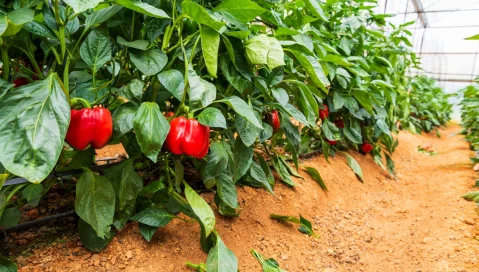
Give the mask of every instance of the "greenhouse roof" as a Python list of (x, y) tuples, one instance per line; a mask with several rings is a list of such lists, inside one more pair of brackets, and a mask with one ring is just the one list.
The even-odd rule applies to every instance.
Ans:
[(422, 71), (413, 71), (413, 74), (425, 74), (438, 80), (440, 85), (449, 93), (455, 92), (473, 83), (474, 79), (479, 75), (479, 41), (464, 40), (468, 37), (479, 34), (479, 1), (474, 0), (378, 0), (379, 5), (376, 12), (396, 15), (390, 18), (390, 22), (397, 25), (412, 21), (416, 22), (407, 28), (413, 33), (413, 50), (421, 59)]

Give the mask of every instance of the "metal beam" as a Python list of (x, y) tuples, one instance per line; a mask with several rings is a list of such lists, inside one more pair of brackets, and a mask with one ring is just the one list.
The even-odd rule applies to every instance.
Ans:
[(423, 10), (422, 12), (418, 12), (417, 10), (413, 12), (403, 12), (395, 13), (394, 15), (408, 14), (421, 13), (442, 13), (461, 12), (468, 12), (479, 11), (478, 7), (473, 9), (453, 9), (435, 10)]
[(424, 28), (430, 27), (429, 26), (429, 25), (426, 14), (423, 7), (422, 2), (421, 0), (411, 0), (413, 5)]

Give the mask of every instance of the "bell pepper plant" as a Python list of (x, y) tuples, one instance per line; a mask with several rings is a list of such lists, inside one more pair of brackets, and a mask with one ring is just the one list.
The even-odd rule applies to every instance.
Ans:
[[(240, 216), (241, 205), (235, 185), (259, 187), (274, 194), (275, 170), (286, 186), (296, 186), (293, 176), (301, 177), (299, 155), (321, 150), (325, 157), (341, 151), (335, 144), (341, 139), (341, 148), (371, 152), (374, 161), (380, 165), (385, 157), (388, 171), (394, 176), (394, 165), (391, 156), (397, 144), (398, 120), (404, 126), (412, 121), (408, 71), (419, 64), (410, 42), (409, 22), (397, 26), (387, 24), (385, 16), (374, 14), (375, 1), (292, 1), (288, 2), (244, 0), (204, 1), (140, 1), (57, 0), (53, 1), (4, 1), (0, 3), (0, 56), (2, 61), (0, 89), (0, 184), (13, 177), (23, 177), (35, 186), (41, 185), (51, 172), (77, 168), (83, 171), (76, 184), (75, 210), (80, 218), (78, 227), (82, 244), (93, 251), (99, 251), (130, 221), (138, 222), (141, 235), (149, 242), (158, 228), (177, 218), (174, 214), (181, 212), (200, 224), (202, 249), (208, 253), (212, 247), (226, 248), (215, 229), (215, 215), (210, 205), (191, 187), (186, 173), (194, 172), (214, 194), (215, 207), (222, 216)], [(88, 170), (95, 158), (94, 150), (110, 143), (121, 143), (128, 156), (122, 163), (100, 173)], [(0, 222), (18, 223), (19, 218), (2, 218), (16, 213), (4, 213), (5, 208), (18, 210), (16, 203), (26, 203), (22, 197), (23, 187), (13, 185), (0, 189), (0, 194), (17, 196), (15, 203), (10, 198), (0, 198)], [(237, 258), (224, 249), (218, 258), (207, 258), (207, 267), (218, 267), (221, 272), (237, 271)], [(363, 180), (363, 175), (358, 163), (348, 153), (344, 153), (351, 169)], [(144, 220), (149, 215), (168, 219), (155, 222)], [(219, 259), (229, 264), (228, 269), (220, 266)], [(50, 186), (45, 186), (38, 194), (47, 193)], [(387, 25), (392, 30), (385, 32), (382, 27)], [(447, 107), (439, 105), (433, 111)]]

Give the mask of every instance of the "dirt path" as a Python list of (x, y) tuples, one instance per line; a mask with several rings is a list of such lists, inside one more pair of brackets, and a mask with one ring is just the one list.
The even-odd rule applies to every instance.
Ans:
[[(400, 144), (394, 156), (399, 179), (394, 181), (368, 157), (351, 153), (362, 167), (365, 177), (365, 183), (361, 184), (347, 166), (344, 157), (340, 156), (332, 159), (332, 164), (328, 164), (321, 157), (303, 161), (305, 165), (314, 167), (319, 170), (329, 189), (328, 193), (323, 192), (316, 183), (303, 172), (304, 180), (296, 179), (298, 186), (294, 189), (278, 184), (275, 189), (276, 198), (259, 189), (239, 188), (239, 200), (243, 210), (239, 218), (230, 219), (217, 216), (217, 228), (227, 246), (235, 252), (239, 259), (241, 271), (260, 271), (260, 266), (249, 252), (253, 248), (268, 257), (274, 257), (285, 270), (294, 271), (479, 271), (479, 241), (478, 214), (473, 203), (462, 200), (460, 196), (471, 189), (478, 174), (472, 171), (468, 158), (470, 152), (465, 141), (459, 136), (447, 137), (460, 130), (458, 126), (453, 125), (441, 131), (442, 139), (432, 135), (399, 134)], [(22, 271), (189, 271), (183, 264), (188, 261), (197, 263), (206, 261), (206, 255), (200, 250), (198, 225), (176, 220), (157, 232), (151, 244), (142, 240), (135, 225), (131, 224), (115, 237), (111, 245), (100, 254), (93, 254), (82, 248), (76, 236), (48, 247), (34, 250), (32, 256), (18, 259)], [(301, 215), (313, 221), (314, 229), (321, 237), (315, 238), (302, 234), (292, 224), (282, 224), (268, 218), (271, 213), (290, 215)], [(431, 142), (440, 154), (433, 156), (417, 153), (417, 145)], [(206, 198), (212, 203), (212, 194), (205, 194)]]

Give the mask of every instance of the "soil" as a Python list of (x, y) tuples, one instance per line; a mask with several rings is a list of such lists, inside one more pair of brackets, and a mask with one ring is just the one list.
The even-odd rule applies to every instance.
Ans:
[[(301, 161), (304, 165), (315, 167), (321, 174), (329, 190), (325, 192), (302, 170), (303, 179), (295, 179), (297, 186), (292, 188), (279, 182), (275, 188), (276, 197), (263, 190), (246, 187), (237, 188), (242, 212), (238, 218), (225, 218), (217, 214), (217, 228), (224, 242), (238, 257), (240, 271), (261, 271), (261, 267), (249, 252), (253, 248), (265, 256), (275, 258), (284, 270), (293, 271), (479, 271), (479, 230), (478, 211), (474, 204), (461, 199), (461, 195), (471, 190), (477, 177), (468, 158), (472, 154), (462, 137), (455, 134), (461, 129), (456, 124), (440, 130), (442, 137), (438, 139), (435, 134), (415, 135), (401, 132), (399, 136), (400, 143), (394, 156), (398, 177), (394, 179), (372, 161), (371, 157), (349, 152), (361, 166), (365, 177), (364, 184), (360, 182), (346, 164), (345, 156), (340, 155), (330, 159), (330, 165), (321, 156)], [(90, 252), (82, 247), (77, 234), (71, 234), (47, 245), (38, 245), (16, 259), (21, 271), (191, 271), (185, 266), (186, 262), (200, 263), (205, 261), (207, 255), (201, 251), (199, 240), (199, 224), (175, 220), (157, 232), (149, 244), (141, 238), (136, 224), (131, 223), (117, 235), (106, 249), (98, 254)], [(280, 223), (269, 218), (269, 214), (300, 215), (312, 221), (317, 238), (299, 232), (296, 224)], [(435, 149), (437, 156), (418, 152), (418, 146), (425, 146)], [(213, 193), (201, 193), (213, 205)], [(114, 156), (114, 150), (109, 150), (107, 156)]]

